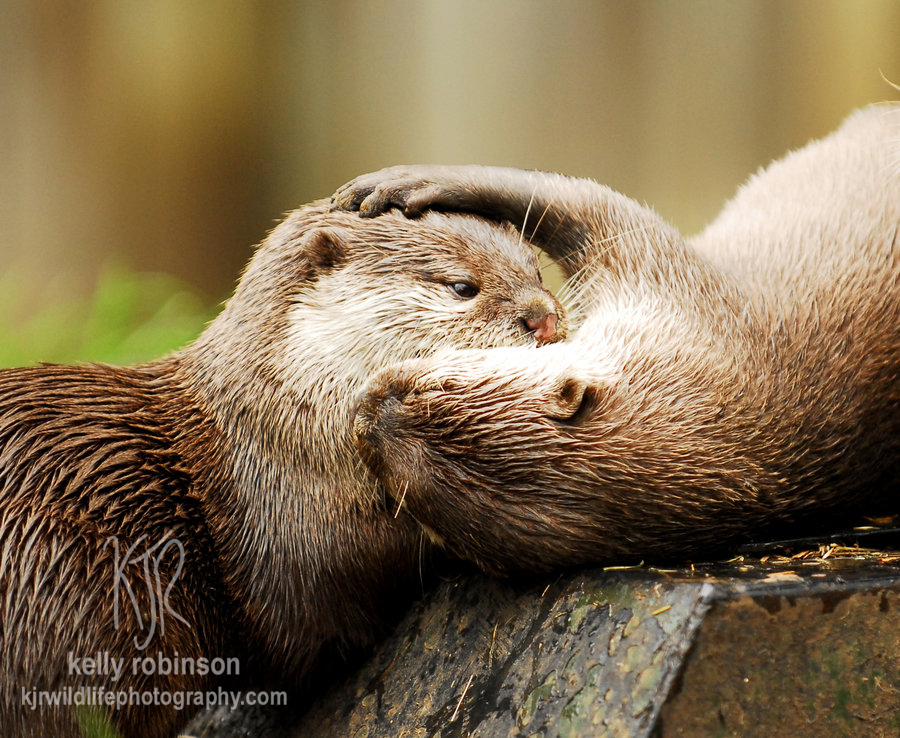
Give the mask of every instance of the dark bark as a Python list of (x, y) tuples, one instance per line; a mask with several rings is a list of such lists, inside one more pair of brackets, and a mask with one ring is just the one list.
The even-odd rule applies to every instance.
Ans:
[(257, 735), (389, 738), (400, 736), (633, 736), (893, 734), (900, 714), (900, 641), (900, 567), (890, 554), (844, 552), (825, 559), (741, 558), (724, 564), (664, 570), (649, 568), (581, 571), (529, 586), (471, 576), (444, 583), (418, 604), (357, 672), (319, 698), (301, 717), (287, 711), (213, 714), (194, 724), (192, 735), (214, 737)]

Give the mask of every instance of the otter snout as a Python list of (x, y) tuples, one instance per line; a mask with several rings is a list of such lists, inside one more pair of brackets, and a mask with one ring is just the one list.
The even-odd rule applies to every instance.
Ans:
[(524, 330), (533, 336), (538, 344), (545, 344), (555, 342), (564, 339), (566, 334), (566, 323), (562, 307), (554, 300), (545, 299), (542, 295), (541, 299), (535, 299), (528, 304), (520, 320)]
[(524, 321), (526, 326), (539, 343), (547, 343), (553, 341), (557, 334), (558, 315), (553, 312), (544, 316), (536, 318), (525, 318)]

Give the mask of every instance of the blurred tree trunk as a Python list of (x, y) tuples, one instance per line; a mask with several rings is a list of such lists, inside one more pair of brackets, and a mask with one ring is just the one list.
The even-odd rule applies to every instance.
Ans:
[(221, 298), (248, 256), (251, 244), (261, 239), (258, 190), (264, 177), (265, 158), (258, 143), (262, 120), (257, 18), (252, 5), (236, 1), (217, 3), (215, 9), (203, 4), (169, 2), (152, 5), (114, 2), (76, 3), (59, 0), (7, 2), (3, 22), (6, 36), (4, 80), (10, 96), (4, 101), (5, 167), (2, 175), (4, 234), (0, 247), (3, 265), (22, 260), (38, 274), (44, 270), (69, 276), (67, 287), (92, 281), (99, 263), (121, 254), (120, 260), (141, 269), (174, 272)]
[(486, 163), (555, 170), (595, 178), (653, 206), (687, 232), (701, 228), (750, 173), (772, 158), (832, 129), (855, 107), (897, 94), (881, 77), (900, 81), (900, 4), (889, 0), (841, 0), (723, 3), (714, 0), (536, 3), (453, 0), (318, 3), (160, 0), (154, 3), (1, 0), (0, 19), (0, 270), (26, 263), (35, 288), (55, 279), (87, 290), (100, 264), (113, 258), (136, 268), (171, 271), (218, 298), (227, 295), (251, 249), (284, 211), (321, 196), (360, 172), (399, 162)]

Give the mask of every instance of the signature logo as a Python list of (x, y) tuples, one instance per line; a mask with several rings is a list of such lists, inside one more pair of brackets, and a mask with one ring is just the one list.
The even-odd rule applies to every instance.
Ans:
[[(112, 545), (114, 558), (114, 580), (113, 587), (114, 609), (114, 627), (119, 630), (120, 615), (119, 611), (120, 593), (124, 592), (133, 609), (139, 628), (147, 636), (141, 641), (137, 635), (134, 639), (136, 649), (145, 650), (158, 631), (161, 636), (165, 635), (166, 616), (170, 616), (190, 628), (190, 624), (173, 609), (169, 601), (169, 596), (183, 569), (185, 557), (184, 545), (176, 538), (165, 537), (151, 546), (146, 545), (147, 536), (143, 535), (123, 552), (120, 548), (118, 538), (114, 536), (107, 539), (102, 548)], [(161, 563), (168, 553), (174, 550), (177, 558), (174, 572), (163, 589), (161, 573)], [(143, 579), (149, 606), (142, 609), (137, 595), (132, 586), (132, 580)], [(130, 578), (125, 574), (126, 567), (138, 567), (141, 576)]]

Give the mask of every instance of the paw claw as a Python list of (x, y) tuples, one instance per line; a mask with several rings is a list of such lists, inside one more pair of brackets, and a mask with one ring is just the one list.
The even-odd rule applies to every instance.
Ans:
[(375, 217), (386, 210), (383, 199), (376, 189), (365, 196), (358, 205), (358, 210), (361, 216), (366, 217)]
[(440, 201), (441, 189), (434, 184), (430, 177), (425, 176), (426, 171), (419, 172), (414, 168), (400, 166), (385, 169), (371, 174), (363, 175), (338, 188), (332, 197), (332, 205), (334, 209), (359, 212), (362, 217), (375, 217), (393, 208), (399, 208), (408, 218), (418, 218)]
[(374, 185), (367, 185), (363, 177), (359, 177), (339, 187), (332, 196), (331, 201), (333, 210), (355, 211), (359, 209), (361, 204), (375, 189)]

